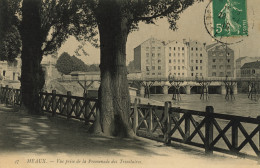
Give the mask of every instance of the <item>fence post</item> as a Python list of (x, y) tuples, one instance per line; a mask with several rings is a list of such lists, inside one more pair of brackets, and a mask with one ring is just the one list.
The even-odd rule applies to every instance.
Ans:
[[(259, 122), (258, 126), (259, 130), (258, 128), (259, 132), (258, 130), (259, 138), (259, 143), (258, 150), (259, 152), (260, 150), (260, 116), (257, 116), (258, 121), (259, 120), (258, 124)], [(258, 151), (258, 163), (259, 165), (260, 163), (260, 155)]]
[(88, 102), (87, 98), (87, 94), (86, 93), (82, 96), (84, 96), (84, 101), (85, 107), (84, 105), (85, 114), (84, 112), (85, 125), (88, 125), (89, 124), (88, 117), (88, 116), (90, 112), (90, 108), (88, 107), (90, 102)]
[(152, 132), (153, 126), (153, 117), (152, 110), (153, 110), (151, 105), (149, 104), (151, 103), (148, 103), (149, 107), (149, 132)]
[(214, 108), (211, 106), (206, 106), (206, 112), (205, 119), (206, 117), (205, 128), (205, 154), (208, 155), (212, 155), (213, 153), (213, 146), (212, 148), (211, 144), (213, 140), (213, 128), (212, 115), (210, 115), (214, 113)]
[(188, 113), (183, 114), (185, 115), (185, 143), (187, 139), (190, 135), (190, 116), (192, 116)]
[(235, 155), (237, 153), (238, 143), (238, 123), (235, 119), (232, 125), (232, 151)]
[(56, 112), (55, 108), (56, 106), (56, 90), (52, 90), (52, 101), (51, 99), (52, 105), (52, 109), (51, 107), (52, 111), (52, 116), (55, 116)]
[(169, 113), (169, 103), (167, 102), (165, 102), (164, 111), (164, 117), (165, 117), (164, 119), (165, 123), (165, 127), (164, 140), (164, 144), (166, 145), (170, 145), (171, 143), (170, 134), (169, 134), (171, 130), (171, 121), (170, 116), (171, 118), (171, 113)]
[(71, 91), (68, 91), (67, 94), (67, 102), (66, 100), (67, 104), (66, 102), (67, 110), (66, 109), (67, 114), (67, 119), (70, 119), (71, 115), (70, 117), (71, 113), (71, 108), (72, 110), (71, 101)]
[(137, 134), (138, 122), (138, 112), (137, 103), (138, 99), (136, 98), (135, 97), (134, 104), (134, 117), (133, 124), (133, 128), (135, 135)]
[(6, 87), (6, 91), (4, 97), (4, 101), (6, 106), (8, 103), (8, 99), (9, 93), (8, 95), (9, 89), (7, 84)]

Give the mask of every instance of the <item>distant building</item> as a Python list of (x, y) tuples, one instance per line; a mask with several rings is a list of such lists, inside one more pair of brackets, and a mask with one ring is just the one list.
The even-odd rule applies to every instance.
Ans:
[(188, 65), (188, 49), (186, 44), (182, 42), (174, 41), (172, 41), (165, 45), (165, 49), (166, 67), (166, 71), (169, 77), (187, 77), (188, 75), (189, 66)]
[(206, 43), (203, 43), (203, 44), (197, 41), (188, 41), (187, 43), (186, 41), (188, 52), (188, 60), (189, 70), (189, 75), (187, 76), (194, 77), (207, 77), (208, 75), (208, 57), (206, 49)]
[(218, 43), (213, 43), (215, 44), (208, 45), (206, 48), (208, 55), (208, 76), (211, 77), (223, 77), (227, 76), (230, 77), (234, 77), (234, 51), (230, 48), (225, 45)]
[(0, 75), (3, 81), (4, 80), (19, 81), (19, 78), (21, 74), (21, 61), (20, 57), (17, 57), (15, 62), (11, 63), (10, 63), (6, 61), (0, 61)]
[(241, 77), (260, 77), (260, 61), (257, 61), (253, 62), (245, 63), (241, 68)]
[(150, 38), (142, 43), (134, 49), (134, 65), (136, 70), (141, 72), (143, 78), (163, 78), (167, 77), (165, 56), (164, 51), (164, 46), (162, 42), (154, 38)]
[(260, 62), (260, 57), (251, 57), (245, 56), (247, 57), (242, 57), (237, 59), (236, 62), (235, 68), (236, 70), (236, 77), (241, 77), (241, 67), (246, 63), (257, 61), (259, 60)]

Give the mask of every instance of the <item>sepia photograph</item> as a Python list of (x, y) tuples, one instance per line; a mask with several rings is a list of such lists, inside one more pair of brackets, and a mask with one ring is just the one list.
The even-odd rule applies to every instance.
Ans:
[(258, 0), (0, 0), (0, 168), (137, 168), (173, 168), (260, 168), (260, 46), (260, 6)]

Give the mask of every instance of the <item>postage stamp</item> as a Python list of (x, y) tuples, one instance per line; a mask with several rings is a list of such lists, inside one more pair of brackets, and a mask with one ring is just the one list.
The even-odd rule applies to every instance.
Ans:
[(213, 24), (213, 31), (214, 37), (224, 37), (239, 36), (243, 36), (248, 35), (247, 14), (247, 9), (246, 0), (213, 0), (212, 3)]

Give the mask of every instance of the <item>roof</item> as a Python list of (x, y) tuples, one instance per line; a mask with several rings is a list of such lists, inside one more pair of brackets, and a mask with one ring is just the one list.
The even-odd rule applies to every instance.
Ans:
[[(208, 51), (212, 49), (217, 47), (218, 46), (222, 47), (222, 49), (225, 48), (223, 49), (227, 50), (225, 49), (230, 50), (234, 51), (232, 49), (225, 45), (220, 43), (214, 43), (206, 46), (206, 51)], [(219, 48), (220, 47), (216, 48), (219, 49)]]
[(136, 48), (140, 46), (146, 42), (152, 40), (154, 40), (160, 43), (162, 43), (163, 46), (163, 42), (162, 41), (157, 39), (153, 37), (150, 38), (144, 41), (136, 47), (134, 48)]
[(78, 71), (74, 71), (69, 74), (71, 75), (100, 75), (100, 71), (96, 71), (86, 72)]
[(246, 58), (246, 55), (245, 57), (241, 57), (236, 60), (238, 62)]
[(240, 68), (242, 69), (249, 68), (260, 69), (260, 61), (257, 61), (253, 62), (246, 63)]

